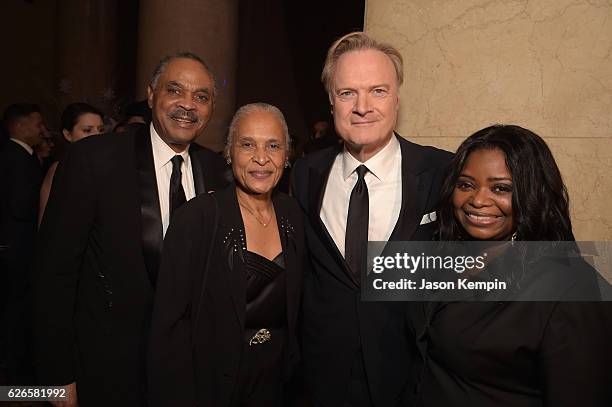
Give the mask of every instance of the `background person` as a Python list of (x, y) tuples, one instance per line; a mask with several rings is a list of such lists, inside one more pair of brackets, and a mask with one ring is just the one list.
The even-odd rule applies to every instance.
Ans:
[[(65, 108), (61, 116), (62, 132), (65, 139), (71, 143), (75, 142), (89, 136), (104, 133), (104, 128), (103, 115), (97, 108), (85, 103), (72, 103)], [(49, 196), (54, 176), (59, 162), (55, 161), (49, 168), (42, 183), (40, 193), (39, 224), (42, 219)]]
[(34, 250), (40, 184), (42, 179), (41, 166), (34, 149), (42, 140), (43, 135), (46, 131), (38, 105), (27, 103), (19, 103), (8, 106), (3, 115), (3, 125), (10, 137), (0, 148), (0, 315), (1, 333), (0, 344), (4, 344), (4, 349), (0, 351), (5, 357), (8, 384), (32, 384), (29, 338), (30, 315), (27, 311), (27, 285), (31, 261)]
[(34, 149), (38, 159), (41, 165), (42, 173), (45, 174), (48, 170), (54, 161), (54, 149), (55, 145), (54, 136), (48, 129), (45, 129), (40, 143)]

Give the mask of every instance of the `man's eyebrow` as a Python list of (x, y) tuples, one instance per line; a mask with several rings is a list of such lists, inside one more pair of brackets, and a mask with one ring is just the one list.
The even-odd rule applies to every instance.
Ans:
[(344, 86), (342, 87), (340, 86), (334, 89), (335, 92), (344, 91), (348, 90), (353, 91), (356, 89), (350, 86)]
[[(168, 81), (167, 84), (167, 86), (173, 86), (178, 87), (182, 89), (186, 88), (185, 87), (183, 84), (177, 81)], [(194, 93), (196, 92), (211, 93), (210, 89), (207, 87), (203, 87), (195, 90)]]

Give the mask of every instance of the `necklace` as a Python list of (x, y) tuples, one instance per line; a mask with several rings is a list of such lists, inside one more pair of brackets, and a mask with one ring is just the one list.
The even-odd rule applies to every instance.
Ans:
[(255, 219), (259, 223), (264, 227), (267, 227), (270, 223), (272, 219), (273, 213), (270, 214), (269, 219), (265, 222), (259, 219), (259, 217), (247, 206), (241, 202), (239, 200), (239, 205), (247, 210)]

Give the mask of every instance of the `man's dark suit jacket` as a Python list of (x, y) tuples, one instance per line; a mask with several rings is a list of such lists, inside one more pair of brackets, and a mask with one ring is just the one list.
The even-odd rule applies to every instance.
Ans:
[[(415, 390), (417, 349), (414, 336), (408, 328), (405, 303), (361, 302), (359, 287), (353, 279), (347, 265), (320, 218), (320, 211), (327, 181), (332, 165), (341, 147), (332, 147), (305, 157), (296, 163), (293, 173), (292, 191), (309, 219), (306, 226), (306, 237), (312, 269), (306, 275), (304, 285), (303, 320), (303, 355), (306, 383), (316, 405), (335, 407), (346, 401), (353, 360), (361, 347), (371, 397), (375, 406), (390, 407), (410, 403)], [(417, 145), (397, 136), (400, 143), (402, 162), (402, 201), (399, 218), (389, 240), (431, 240), (436, 222), (420, 225), (423, 215), (433, 212), (437, 203), (439, 192), (451, 154), (435, 148)]]
[[(244, 241), (244, 226), (234, 186), (232, 185), (214, 194), (199, 197), (189, 202), (177, 214), (167, 234), (152, 320), (149, 377), (151, 406), (229, 406), (236, 392), (240, 370), (243, 365), (246, 318), (247, 273), (243, 259)], [(302, 216), (295, 200), (280, 192), (274, 192), (273, 200), (285, 264), (287, 328), (287, 337), (284, 350), (284, 378), (289, 379), (299, 359), (296, 332), (296, 324), (301, 294), (305, 248)]]
[(40, 187), (42, 179), (42, 171), (36, 155), (31, 155), (20, 145), (13, 141), (9, 140), (0, 149), (0, 244), (3, 258), (23, 258), (25, 253), (28, 261), (33, 248), (36, 229)]
[[(36, 359), (41, 385), (64, 384), (76, 381), (80, 406), (143, 406), (145, 390), (145, 363), (151, 307), (163, 239), (158, 193), (148, 125), (135, 134), (123, 135), (112, 134), (90, 137), (73, 144), (58, 168), (40, 231), (33, 283)], [(221, 187), (225, 166), (220, 156), (192, 143), (190, 151), (196, 195)]]
[(0, 324), (0, 336), (4, 338), (9, 383), (15, 384), (26, 379), (28, 373), (22, 369), (29, 367), (26, 342), (26, 330), (29, 322), (24, 314), (27, 308), (26, 298), (29, 267), (34, 250), (39, 200), (39, 192), (42, 179), (42, 171), (37, 157), (28, 153), (22, 146), (8, 139), (0, 149)]

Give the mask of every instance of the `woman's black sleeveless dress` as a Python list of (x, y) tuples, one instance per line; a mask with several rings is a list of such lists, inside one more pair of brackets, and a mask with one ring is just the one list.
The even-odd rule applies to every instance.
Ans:
[(261, 255), (248, 251), (244, 251), (244, 256), (246, 275), (246, 303), (245, 332), (240, 370), (232, 402), (232, 407), (261, 406), (281, 406), (283, 393), (283, 355), (287, 334), (287, 322), (286, 297), (287, 289), (284, 259), (282, 252), (271, 261)]

